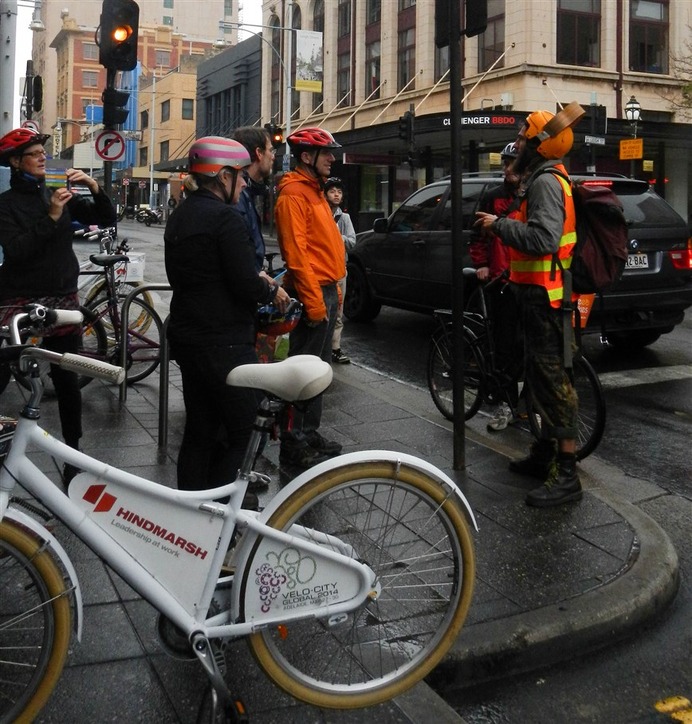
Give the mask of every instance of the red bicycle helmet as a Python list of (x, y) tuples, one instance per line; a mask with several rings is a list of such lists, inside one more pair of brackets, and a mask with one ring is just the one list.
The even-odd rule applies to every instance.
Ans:
[(0, 163), (5, 166), (9, 165), (9, 158), (12, 156), (20, 155), (24, 149), (37, 144), (44, 144), (50, 137), (49, 135), (41, 134), (27, 128), (19, 128), (11, 131), (6, 134), (0, 140)]
[(297, 326), (302, 314), (302, 305), (297, 299), (291, 299), (290, 303), (285, 312), (280, 312), (274, 304), (267, 304), (259, 307), (257, 315), (257, 330), (264, 335), (277, 336), (291, 332)]
[(334, 138), (331, 133), (318, 127), (303, 128), (290, 135), (287, 139), (288, 144), (293, 148), (297, 147), (314, 148), (340, 148), (341, 146)]
[(251, 159), (247, 150), (240, 142), (222, 137), (212, 136), (210, 137), (203, 137), (195, 141), (190, 148), (188, 159), (188, 169), (190, 173), (196, 173), (208, 176), (214, 176), (224, 168), (239, 170), (250, 165)]

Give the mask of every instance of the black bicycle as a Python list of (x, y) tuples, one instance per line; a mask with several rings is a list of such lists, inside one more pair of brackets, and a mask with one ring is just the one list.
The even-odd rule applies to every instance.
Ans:
[[(514, 417), (520, 417), (516, 396), (510, 393), (510, 386), (517, 383), (517, 372), (499, 366), (495, 352), (492, 315), (488, 313), (487, 291), (493, 285), (501, 282), (499, 278), (484, 285), (478, 285), (463, 316), (464, 370), (464, 419), (469, 420), (477, 413), (483, 403), (493, 405), (503, 402), (507, 403)], [(579, 399), (577, 459), (584, 459), (598, 447), (605, 428), (606, 408), (601, 385), (596, 372), (586, 358), (578, 352), (573, 359), (572, 377)], [(451, 310), (436, 310), (434, 314), (438, 324), (430, 340), (427, 368), (427, 380), (430, 393), (437, 408), (447, 419), (453, 420), (453, 321)], [(525, 385), (521, 395), (525, 403), (528, 425), (536, 438), (540, 436), (541, 418), (533, 402), (530, 389)], [(475, 269), (466, 268), (463, 275), (470, 280), (476, 278)]]

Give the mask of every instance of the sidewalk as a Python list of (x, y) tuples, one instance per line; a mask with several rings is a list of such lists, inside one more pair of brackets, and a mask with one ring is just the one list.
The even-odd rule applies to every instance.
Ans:
[[(600, 466), (587, 460), (580, 468), (586, 495), (581, 502), (553, 509), (532, 509), (524, 504), (525, 492), (536, 483), (507, 472), (507, 456), (519, 453), (529, 441), (528, 434), (513, 429), (490, 438), (480, 417), (466, 427), (466, 468), (462, 473), (452, 470), (452, 426), (436, 412), (426, 390), (411, 388), (355, 364), (339, 367), (326, 398), (322, 432), (344, 444), (345, 451), (372, 448), (398, 450), (417, 455), (440, 467), (458, 482), (473, 507), (480, 529), (476, 536), (477, 584), (468, 620), (451, 652), (429, 679), (435, 686), (459, 686), (545, 665), (597, 648), (628, 634), (667, 606), (678, 589), (677, 557), (663, 531), (636, 507), (622, 498)], [(199, 664), (169, 659), (158, 645), (154, 610), (60, 526), (55, 532), (75, 562), (85, 602), (84, 631), (81, 645), (75, 639), (61, 680), (38, 722), (194, 722), (205, 679)], [(175, 457), (181, 436), (184, 416), (178, 371), (172, 365), (169, 407), (169, 434), (167, 450), (158, 451), (158, 374), (129, 390), (125, 409), (120, 409), (117, 389), (94, 381), (84, 390), (84, 450), (95, 457), (171, 486), (175, 485)], [(376, 722), (383, 724), (463, 721), (425, 682), (418, 685), (407, 694), (381, 706), (350, 712), (323, 710), (298, 703), (268, 681), (252, 659), (243, 641), (229, 644), (229, 679), (246, 704), (252, 722)], [(278, 443), (268, 444), (263, 467), (273, 475), (272, 487), (259, 498), (265, 501), (278, 490)], [(47, 395), (42, 424), (51, 431), (59, 430), (55, 406)], [(20, 398), (13, 384), (3, 396), (3, 409)], [(51, 460), (44, 460), (44, 468), (58, 474)]]

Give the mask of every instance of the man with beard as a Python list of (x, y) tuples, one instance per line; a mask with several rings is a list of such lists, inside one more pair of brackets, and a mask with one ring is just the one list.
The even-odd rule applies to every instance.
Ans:
[(510, 469), (518, 473), (540, 478), (544, 484), (527, 494), (526, 503), (531, 506), (548, 507), (582, 499), (582, 489), (576, 468), (577, 396), (570, 374), (565, 368), (564, 349), (565, 334), (573, 338), (570, 316), (563, 311), (564, 270), (568, 270), (576, 238), (576, 219), (570, 183), (549, 170), (553, 168), (567, 176), (567, 172), (560, 159), (573, 147), (573, 133), (570, 127), (585, 113), (577, 104), (570, 104), (556, 116), (547, 111), (537, 111), (528, 116), (516, 140), (518, 155), (514, 169), (525, 177), (517, 218), (501, 217), (485, 212), (478, 212), (476, 226), (499, 236), (510, 249), (510, 284), (518, 302), (524, 342), (525, 378), (542, 419), (541, 439), (532, 445), (529, 456), (510, 462)]

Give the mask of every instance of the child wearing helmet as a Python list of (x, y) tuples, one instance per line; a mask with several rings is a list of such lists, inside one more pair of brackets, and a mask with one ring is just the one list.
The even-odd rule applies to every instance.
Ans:
[[(0, 268), (0, 325), (28, 302), (37, 302), (53, 308), (79, 309), (77, 289), (79, 264), (73, 249), (73, 220), (85, 225), (99, 224), (105, 227), (116, 223), (116, 212), (110, 200), (95, 180), (81, 170), (69, 168), (65, 172), (65, 184), (55, 189), (48, 189), (45, 184), (47, 155), (44, 145), (50, 137), (27, 128), (17, 128), (0, 138), (0, 165), (10, 166), (10, 189), (0, 195), (0, 227), (5, 260)], [(81, 410), (81, 393), (76, 374), (51, 364), (51, 376), (57, 397), (63, 438), (72, 448), (78, 448), (82, 433)], [(44, 335), (42, 347), (60, 353), (77, 353), (81, 347), (81, 330), (77, 327), (59, 327)], [(66, 464), (63, 470), (63, 482), (67, 485), (77, 472), (74, 466)], [(71, 193), (69, 184), (87, 186), (92, 197)], [(9, 378), (5, 368), (0, 385), (2, 391)]]
[[(356, 238), (355, 230), (349, 214), (344, 212), (341, 207), (344, 192), (342, 179), (335, 177), (329, 177), (325, 183), (324, 191), (335, 221), (343, 239), (347, 258), (347, 252), (355, 246)], [(346, 275), (339, 282), (340, 298), (334, 332), (332, 338), (332, 361), (341, 364), (350, 364), (350, 359), (341, 349), (341, 340), (343, 328), (343, 308), (346, 291)]]
[(535, 111), (528, 116), (515, 141), (519, 154), (514, 168), (524, 174), (522, 198), (516, 219), (478, 211), (477, 227), (497, 234), (510, 249), (510, 285), (518, 303), (524, 343), (525, 381), (542, 416), (542, 438), (532, 446), (528, 456), (510, 463), (510, 469), (520, 474), (541, 478), (544, 484), (528, 493), (526, 500), (528, 506), (549, 507), (582, 499), (582, 490), (576, 466), (577, 395), (566, 367), (565, 349), (574, 344), (570, 306), (573, 299), (563, 281), (564, 275), (553, 259), (555, 254), (565, 269), (569, 268), (576, 235), (576, 218), (570, 184), (549, 171), (553, 167), (568, 176), (561, 159), (571, 148), (573, 140), (572, 127), (585, 113), (577, 103), (572, 103), (556, 115), (546, 111)]
[[(335, 158), (332, 151), (340, 146), (330, 133), (320, 128), (301, 128), (289, 136), (287, 140), (297, 164), (296, 169), (285, 174), (279, 183), (275, 214), (279, 246), (287, 269), (284, 284), (288, 291), (304, 305), (303, 317), (289, 336), (289, 356), (300, 354), (315, 354), (327, 362), (331, 361), (331, 344), (339, 302), (338, 281), (345, 276), (344, 243), (323, 193), (324, 183), (331, 175), (331, 168)], [(320, 395), (294, 414), (290, 427), (287, 422), (281, 430), (280, 464), (297, 470), (306, 469), (341, 452), (341, 444), (325, 439), (318, 431), (321, 421), (322, 399)]]
[[(240, 142), (220, 137), (203, 137), (192, 143), (189, 154), (189, 176), (183, 181), (188, 197), (175, 208), (168, 220), (164, 236), (164, 255), (167, 276), (173, 292), (168, 329), (171, 356), (180, 366), (186, 415), (185, 427), (177, 464), (178, 489), (195, 490), (215, 487), (233, 480), (240, 465), (252, 429), (258, 401), (255, 390), (227, 386), (225, 382), (229, 371), (239, 365), (258, 362), (255, 352), (255, 317), (258, 304), (272, 302), (283, 308), (289, 303), (288, 295), (280, 286), (258, 275), (255, 265), (255, 250), (245, 222), (233, 206), (245, 184), (241, 172), (250, 162), (249, 154)], [(257, 507), (257, 497), (248, 492), (244, 506)]]

